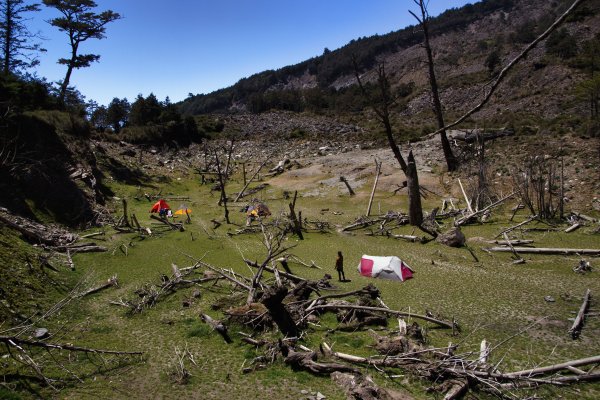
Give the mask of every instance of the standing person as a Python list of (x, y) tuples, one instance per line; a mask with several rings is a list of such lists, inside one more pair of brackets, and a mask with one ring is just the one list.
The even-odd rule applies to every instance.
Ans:
[(341, 282), (346, 280), (343, 268), (343, 256), (341, 251), (338, 251), (338, 255), (336, 259), (335, 268), (338, 273), (340, 283)]

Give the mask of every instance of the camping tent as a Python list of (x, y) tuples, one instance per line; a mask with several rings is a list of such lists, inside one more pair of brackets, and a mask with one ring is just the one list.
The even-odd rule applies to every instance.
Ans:
[(156, 202), (153, 206), (150, 211), (152, 213), (159, 213), (161, 209), (162, 210), (166, 210), (170, 209), (170, 207), (166, 202), (165, 200), (161, 199), (160, 200)]
[(181, 204), (178, 210), (174, 212), (174, 215), (187, 215), (192, 213), (192, 210), (185, 205), (186, 204)]
[(375, 256), (363, 255), (357, 269), (361, 275), (369, 277), (374, 277), (397, 280), (403, 281), (412, 278), (413, 270), (396, 256)]
[(247, 212), (247, 216), (255, 216), (265, 217), (271, 215), (270, 211), (266, 205), (262, 203), (257, 203), (255, 204), (249, 205), (246, 212)]

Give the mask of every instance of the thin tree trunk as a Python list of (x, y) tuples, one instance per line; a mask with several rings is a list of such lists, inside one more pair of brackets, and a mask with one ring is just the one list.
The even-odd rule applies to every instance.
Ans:
[(223, 205), (224, 209), (224, 216), (227, 224), (230, 224), (229, 216), (229, 212), (227, 206), (227, 198), (225, 190), (225, 179), (221, 170), (220, 161), (218, 157), (217, 151), (215, 149), (214, 153), (216, 160), (218, 175), (220, 185), (221, 193), (221, 198), (219, 203)]
[(441, 129), (440, 136), (444, 155), (447, 165), (448, 171), (455, 171), (458, 166), (458, 161), (452, 152), (446, 132), (443, 128), (445, 124), (443, 116), (443, 111), (439, 95), (439, 91), (434, 66), (432, 51), (429, 39), (429, 32), (428, 21), (429, 17), (427, 11), (426, 6), (423, 0), (414, 1), (419, 5), (421, 13), (421, 19), (411, 12), (415, 18), (419, 21), (423, 30), (424, 38), (424, 47), (426, 51), (430, 85), (431, 89), (434, 111), (436, 115), (438, 129)]
[(12, 16), (12, 9), (9, 3), (9, 0), (5, 0), (6, 13), (5, 16), (5, 26), (4, 49), (4, 62), (3, 71), (5, 75), (8, 75), (10, 71), (10, 63), (11, 33), (13, 29)]
[(367, 210), (366, 216), (368, 217), (370, 214), (371, 209), (374, 196), (378, 182), (381, 170), (381, 165), (382, 163), (375, 160), (376, 168), (376, 174), (374, 183), (370, 197)]
[(421, 196), (420, 194), (418, 177), (415, 159), (411, 149), (407, 159), (408, 161), (406, 173), (409, 202), (409, 221), (412, 226), (420, 226), (423, 221), (423, 216), (421, 202)]

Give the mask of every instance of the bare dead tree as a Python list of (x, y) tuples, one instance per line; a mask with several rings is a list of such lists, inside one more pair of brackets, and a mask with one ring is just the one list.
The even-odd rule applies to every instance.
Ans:
[(426, 52), (430, 85), (434, 111), (435, 113), (444, 155), (447, 165), (448, 171), (455, 171), (458, 166), (458, 160), (453, 153), (446, 133), (442, 107), (439, 95), (439, 90), (435, 73), (434, 63), (432, 50), (429, 38), (429, 21), (430, 17), (428, 13), (426, 2), (423, 0), (412, 0), (419, 8), (421, 16), (417, 16), (416, 14), (409, 10), (409, 12), (419, 23), (422, 29), (424, 37), (423, 46)]
[(542, 219), (547, 219), (554, 218), (560, 209), (560, 187), (557, 187), (557, 182), (560, 182), (559, 172), (557, 171), (556, 160), (552, 158), (548, 158), (540, 156), (535, 156), (525, 159), (523, 171), (513, 174), (515, 187), (520, 195), (521, 201), (533, 214), (537, 215)]
[(360, 77), (358, 65), (356, 60), (353, 56), (353, 61), (355, 74), (358, 84), (363, 94), (368, 100), (373, 110), (376, 114), (381, 124), (384, 126), (389, 145), (394, 155), (406, 177), (407, 183), (409, 202), (409, 216), (410, 224), (414, 226), (421, 226), (423, 221), (423, 217), (419, 187), (418, 177), (415, 160), (411, 149), (408, 156), (408, 164), (404, 159), (394, 137), (393, 130), (390, 118), (390, 108), (395, 102), (390, 89), (390, 85), (385, 72), (385, 67), (383, 63), (378, 66), (377, 73), (377, 81), (379, 92), (377, 99), (371, 98), (363, 84)]
[(220, 187), (220, 196), (219, 205), (223, 205), (224, 209), (224, 215), (227, 225), (231, 223), (229, 219), (229, 212), (227, 206), (227, 198), (225, 190), (225, 183), (227, 178), (226, 177), (221, 169), (220, 161), (218, 155), (217, 151), (215, 149), (214, 154), (216, 161), (218, 176)]
[[(261, 230), (263, 234), (263, 239), (262, 243), (267, 252), (265, 259), (260, 265), (252, 280), (251, 286), (247, 298), (247, 304), (255, 302), (257, 298), (257, 292), (261, 285), (260, 281), (261, 281), (263, 272), (269, 263), (292, 248), (294, 246), (286, 247), (282, 245), (286, 237), (286, 230), (281, 229), (274, 227), (267, 227), (261, 223)], [(248, 264), (249, 260), (243, 260)]]

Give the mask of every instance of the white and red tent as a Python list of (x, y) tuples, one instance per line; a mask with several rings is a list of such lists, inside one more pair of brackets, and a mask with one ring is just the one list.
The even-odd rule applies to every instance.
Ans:
[(411, 278), (414, 271), (398, 257), (394, 256), (375, 256), (363, 255), (357, 269), (361, 275), (369, 277), (389, 279), (404, 281)]

